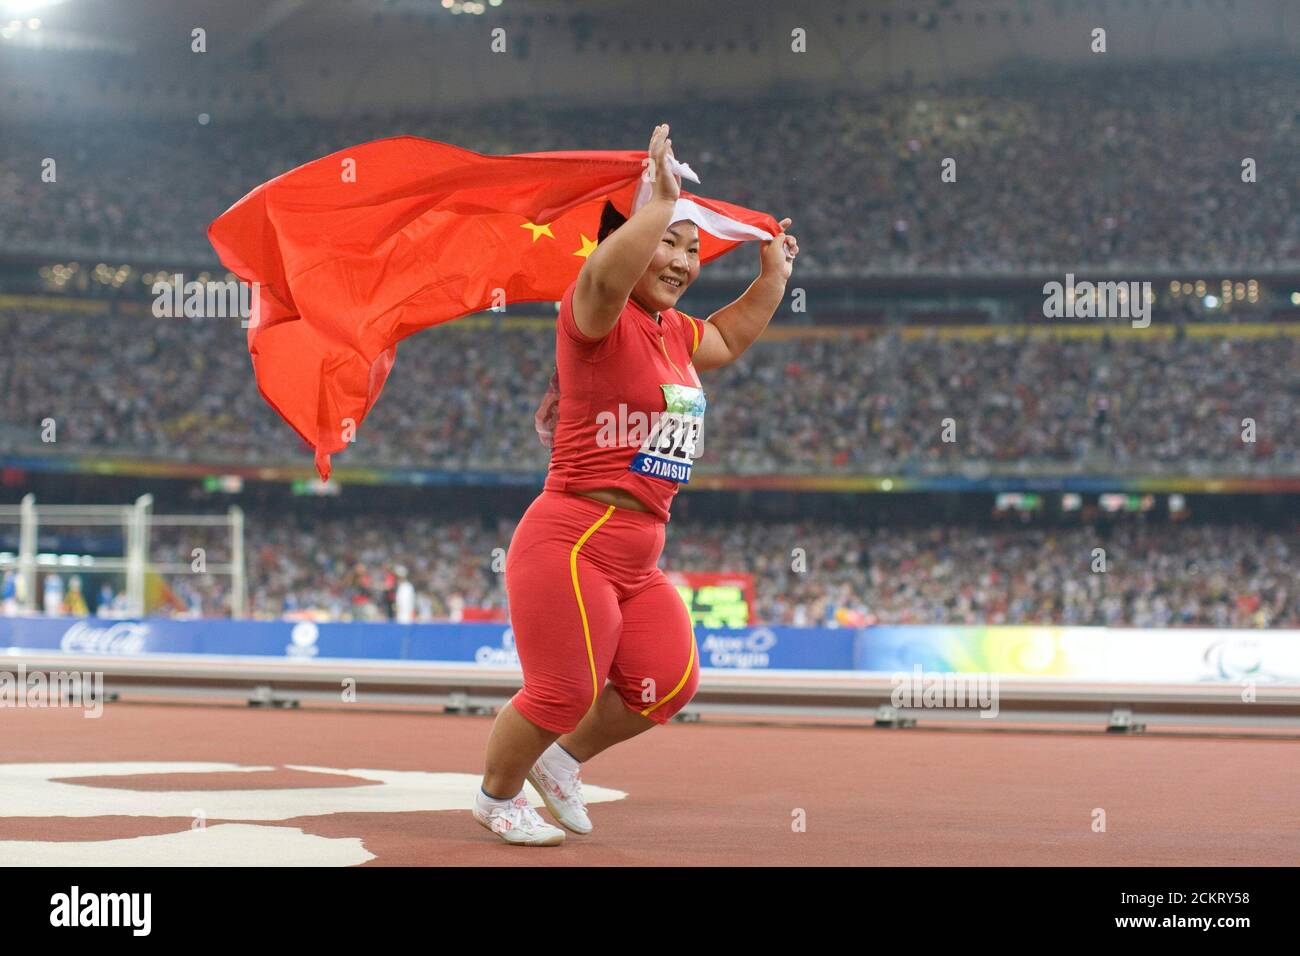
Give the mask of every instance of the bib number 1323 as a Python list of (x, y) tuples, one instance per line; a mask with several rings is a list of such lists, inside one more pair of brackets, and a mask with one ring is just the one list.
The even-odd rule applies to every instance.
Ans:
[(702, 388), (665, 383), (662, 387), (665, 396), (666, 410), (661, 414), (628, 468), (635, 473), (683, 484), (689, 482), (693, 460), (702, 452), (702, 425), (706, 402)]

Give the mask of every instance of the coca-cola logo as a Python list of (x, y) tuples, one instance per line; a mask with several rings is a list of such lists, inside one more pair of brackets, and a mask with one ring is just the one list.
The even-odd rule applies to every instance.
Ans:
[(62, 651), (72, 653), (124, 655), (144, 653), (150, 626), (141, 622), (117, 622), (106, 627), (96, 627), (80, 621), (71, 625), (61, 638), (60, 645)]

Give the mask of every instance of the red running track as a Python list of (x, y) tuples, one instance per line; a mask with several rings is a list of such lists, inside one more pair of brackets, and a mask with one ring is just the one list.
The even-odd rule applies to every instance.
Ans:
[[(625, 798), (590, 805), (595, 831), (556, 848), (509, 848), (473, 822), (467, 809), (432, 809), (449, 801), (468, 808), (492, 719), (421, 712), (330, 709), (268, 710), (226, 705), (117, 703), (92, 720), (75, 709), (6, 709), (0, 756), (0, 862), (58, 862), (54, 850), (108, 853), (112, 863), (175, 863), (176, 841), (195, 840), (190, 806), (166, 791), (206, 791), (191, 802), (251, 799), (259, 812), (284, 803), (295, 816), (266, 820), (204, 812), (207, 835), (220, 834), (226, 859), (254, 865), (309, 861), (374, 865), (1152, 865), (1295, 865), (1300, 858), (1295, 808), (1300, 789), (1300, 740), (1060, 733), (672, 723), (612, 749), (584, 766), (585, 783), (626, 792)], [(196, 761), (267, 767), (265, 771), (173, 774), (167, 766), (130, 776), (106, 776), (103, 768), (61, 768), (61, 783), (14, 784), (22, 764)], [(285, 769), (290, 766), (418, 771), (388, 813), (361, 805), (392, 790), (388, 784), (362, 776)], [(1105, 812), (1105, 832), (1093, 830), (1097, 809)], [(66, 800), (81, 801), (79, 815), (67, 815)], [(305, 802), (293, 791), (313, 787)], [(285, 846), (267, 836), (293, 836)], [(800, 809), (807, 827), (794, 827)]]

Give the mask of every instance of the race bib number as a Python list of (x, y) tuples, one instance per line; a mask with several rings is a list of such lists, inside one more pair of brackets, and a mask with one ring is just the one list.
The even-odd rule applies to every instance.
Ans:
[(666, 410), (661, 413), (628, 469), (635, 473), (683, 484), (689, 482), (693, 460), (702, 452), (702, 427), (706, 401), (702, 388), (665, 383), (662, 387), (665, 396)]

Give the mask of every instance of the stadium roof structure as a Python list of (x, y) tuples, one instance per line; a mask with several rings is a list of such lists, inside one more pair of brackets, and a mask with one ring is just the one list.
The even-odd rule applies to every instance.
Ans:
[[(0, 84), (7, 114), (47, 117), (53, 103), (63, 116), (84, 115), (107, 118), (260, 115), (350, 116), (363, 112), (439, 109), (510, 100), (619, 103), (715, 96), (738, 98), (801, 92), (860, 91), (887, 84), (943, 82), (1003, 71), (1011, 64), (1098, 64), (1088, 42), (1100, 16), (1097, 3), (1078, 0), (883, 0), (793, 5), (775, 0), (658, 0), (653, 17), (664, 29), (647, 29), (645, 4), (636, 0), (231, 0), (220, 3), (121, 4), (100, 0), (0, 0)], [(1165, 0), (1137, 0), (1106, 8), (1104, 20), (1113, 40), (1104, 60), (1142, 69), (1166, 61), (1279, 54), (1293, 58), (1300, 47), (1300, 26), (1285, 14), (1289, 0), (1236, 0), (1228, 30), (1221, 0), (1180, 0), (1172, 14)]]

